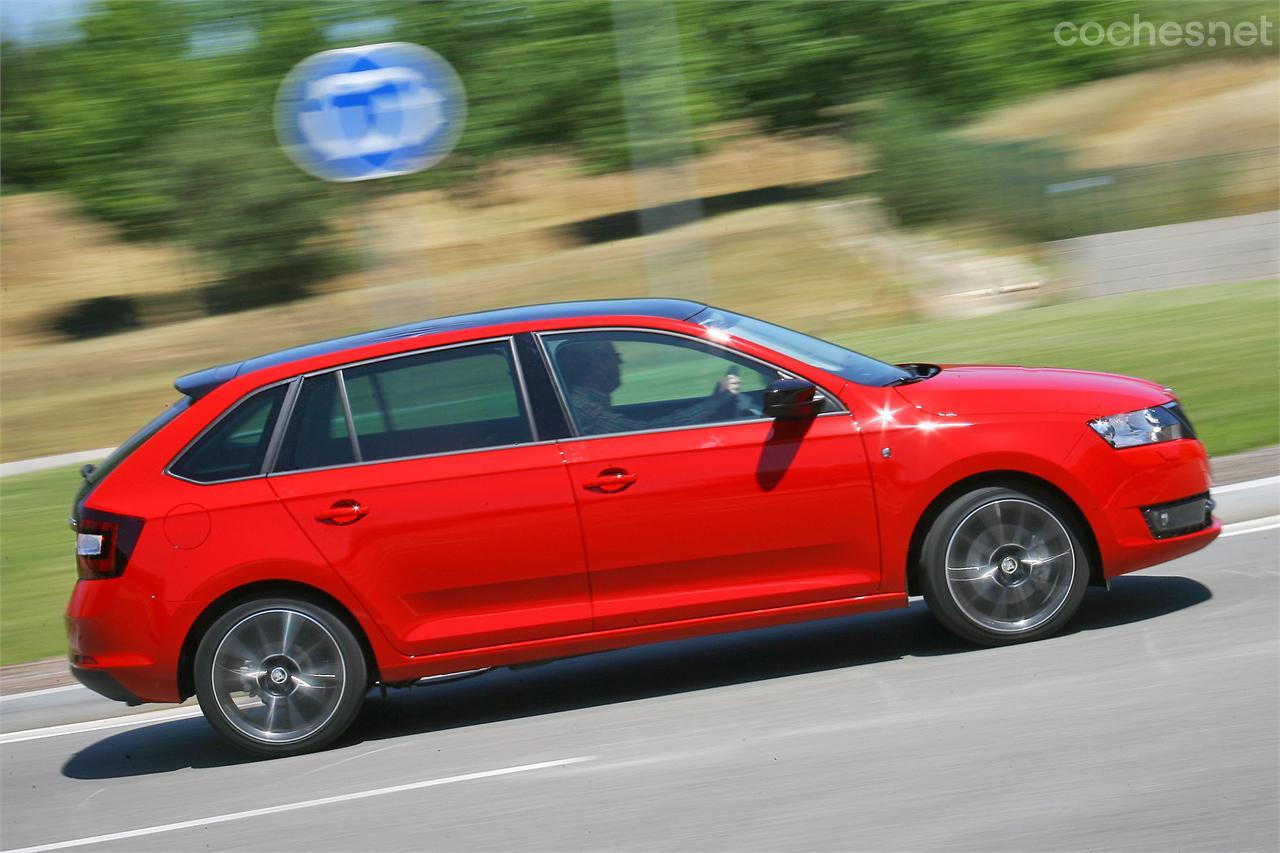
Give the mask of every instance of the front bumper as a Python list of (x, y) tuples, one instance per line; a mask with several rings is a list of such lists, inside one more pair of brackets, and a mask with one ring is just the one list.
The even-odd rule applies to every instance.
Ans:
[[(1189, 439), (1118, 450), (1088, 435), (1078, 449), (1077, 465), (1096, 503), (1086, 511), (1098, 542), (1104, 576), (1108, 578), (1175, 559), (1206, 547), (1218, 536), (1222, 525), (1206, 510), (1210, 481), (1208, 458), (1200, 441)], [(1172, 508), (1197, 508), (1200, 514), (1195, 520), (1196, 510), (1160, 516)]]
[(1207, 492), (1189, 497), (1143, 508), (1143, 515), (1154, 538), (1158, 540), (1173, 538), (1198, 532), (1212, 525), (1213, 521), (1212, 512), (1215, 503)]

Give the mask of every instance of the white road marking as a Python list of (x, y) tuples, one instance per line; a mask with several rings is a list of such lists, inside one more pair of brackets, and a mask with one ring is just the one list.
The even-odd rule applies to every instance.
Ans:
[(73, 691), (88, 690), (79, 684), (69, 684), (55, 687), (4, 695), (0, 695), (0, 702), (22, 699)]
[(595, 760), (595, 755), (569, 758), (451, 776), (255, 809), (101, 835), (51, 843), (10, 850), (5, 853), (36, 853), (122, 840), (264, 816), (302, 809), (323, 806), (461, 782), (565, 766)]
[(1268, 486), (1280, 486), (1280, 476), (1272, 476), (1263, 478), (1221, 486), (1211, 487), (1211, 494), (1220, 494), (1265, 487)]
[(191, 706), (125, 716), (13, 732), (0, 734), (0, 745), (81, 733), (157, 723), (184, 719), (200, 716), (201, 712), (199, 707)]
[[(0, 734), (0, 745), (74, 734), (149, 724), (189, 718), (201, 715), (200, 708), (193, 706), (121, 717), (117, 717)], [(1280, 514), (1264, 518), (1224, 525), (1219, 538), (1280, 529)], [(83, 688), (78, 685), (69, 685), (40, 691), (2, 696), (0, 700), (9, 700)]]
[(1267, 517), (1226, 525), (1221, 529), (1220, 538), (1251, 533), (1261, 532), (1280, 528), (1280, 514)]

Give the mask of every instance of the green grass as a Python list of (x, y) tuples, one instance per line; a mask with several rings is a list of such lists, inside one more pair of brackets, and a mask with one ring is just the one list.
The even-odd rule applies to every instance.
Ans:
[[(1280, 347), (1280, 289), (1275, 282), (1197, 288), (1071, 303), (990, 316), (870, 330), (840, 337), (840, 342), (885, 360), (1010, 363), (1092, 369), (1141, 376), (1175, 387), (1212, 454), (1219, 455), (1280, 442)], [(62, 613), (75, 578), (72, 535), (65, 523), (79, 478), (74, 467), (9, 478), (0, 481), (0, 663), (12, 663), (65, 653)]]
[(883, 360), (953, 363), (988, 363), (1077, 368), (1137, 376), (1167, 385), (1175, 390), (1211, 455), (1223, 455), (1280, 442), (1280, 282), (1254, 282), (1128, 295), (972, 318), (871, 330), (838, 337), (840, 343)]
[(66, 524), (79, 481), (78, 466), (0, 479), (0, 664), (16, 663), (66, 653), (63, 613), (76, 578), (74, 535)]

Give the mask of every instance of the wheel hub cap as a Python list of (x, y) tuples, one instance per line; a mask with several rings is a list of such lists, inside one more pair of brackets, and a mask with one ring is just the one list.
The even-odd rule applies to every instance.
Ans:
[(946, 549), (946, 581), (951, 598), (967, 618), (987, 630), (1009, 634), (1029, 631), (1051, 619), (1067, 600), (1075, 574), (1075, 551), (1065, 527), (1045, 506), (1030, 500), (1010, 498), (992, 501), (970, 512), (954, 529)]
[(213, 679), (218, 705), (228, 722), (249, 738), (265, 743), (291, 743), (315, 733), (335, 714), (345, 693), (343, 656), (335, 637), (324, 625), (307, 614), (282, 607), (251, 614), (230, 629), (220, 643), (213, 660)]

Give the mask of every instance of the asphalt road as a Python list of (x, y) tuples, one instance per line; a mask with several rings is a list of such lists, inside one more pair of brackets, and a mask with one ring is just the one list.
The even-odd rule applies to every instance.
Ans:
[(224, 747), (202, 719), (116, 719), (113, 728), (21, 740), (16, 731), (57, 722), (58, 693), (3, 703), (1, 846), (8, 850), (123, 833), (86, 850), (645, 850), (1275, 850), (1280, 844), (1280, 568), (1280, 530), (1225, 537), (1200, 554), (1115, 581), (1111, 592), (1093, 590), (1068, 634), (1035, 644), (992, 650), (969, 649), (933, 625), (920, 601), (903, 611), (629, 650), (372, 697), (356, 726), (337, 747), (320, 754), (273, 761), (246, 761)]

